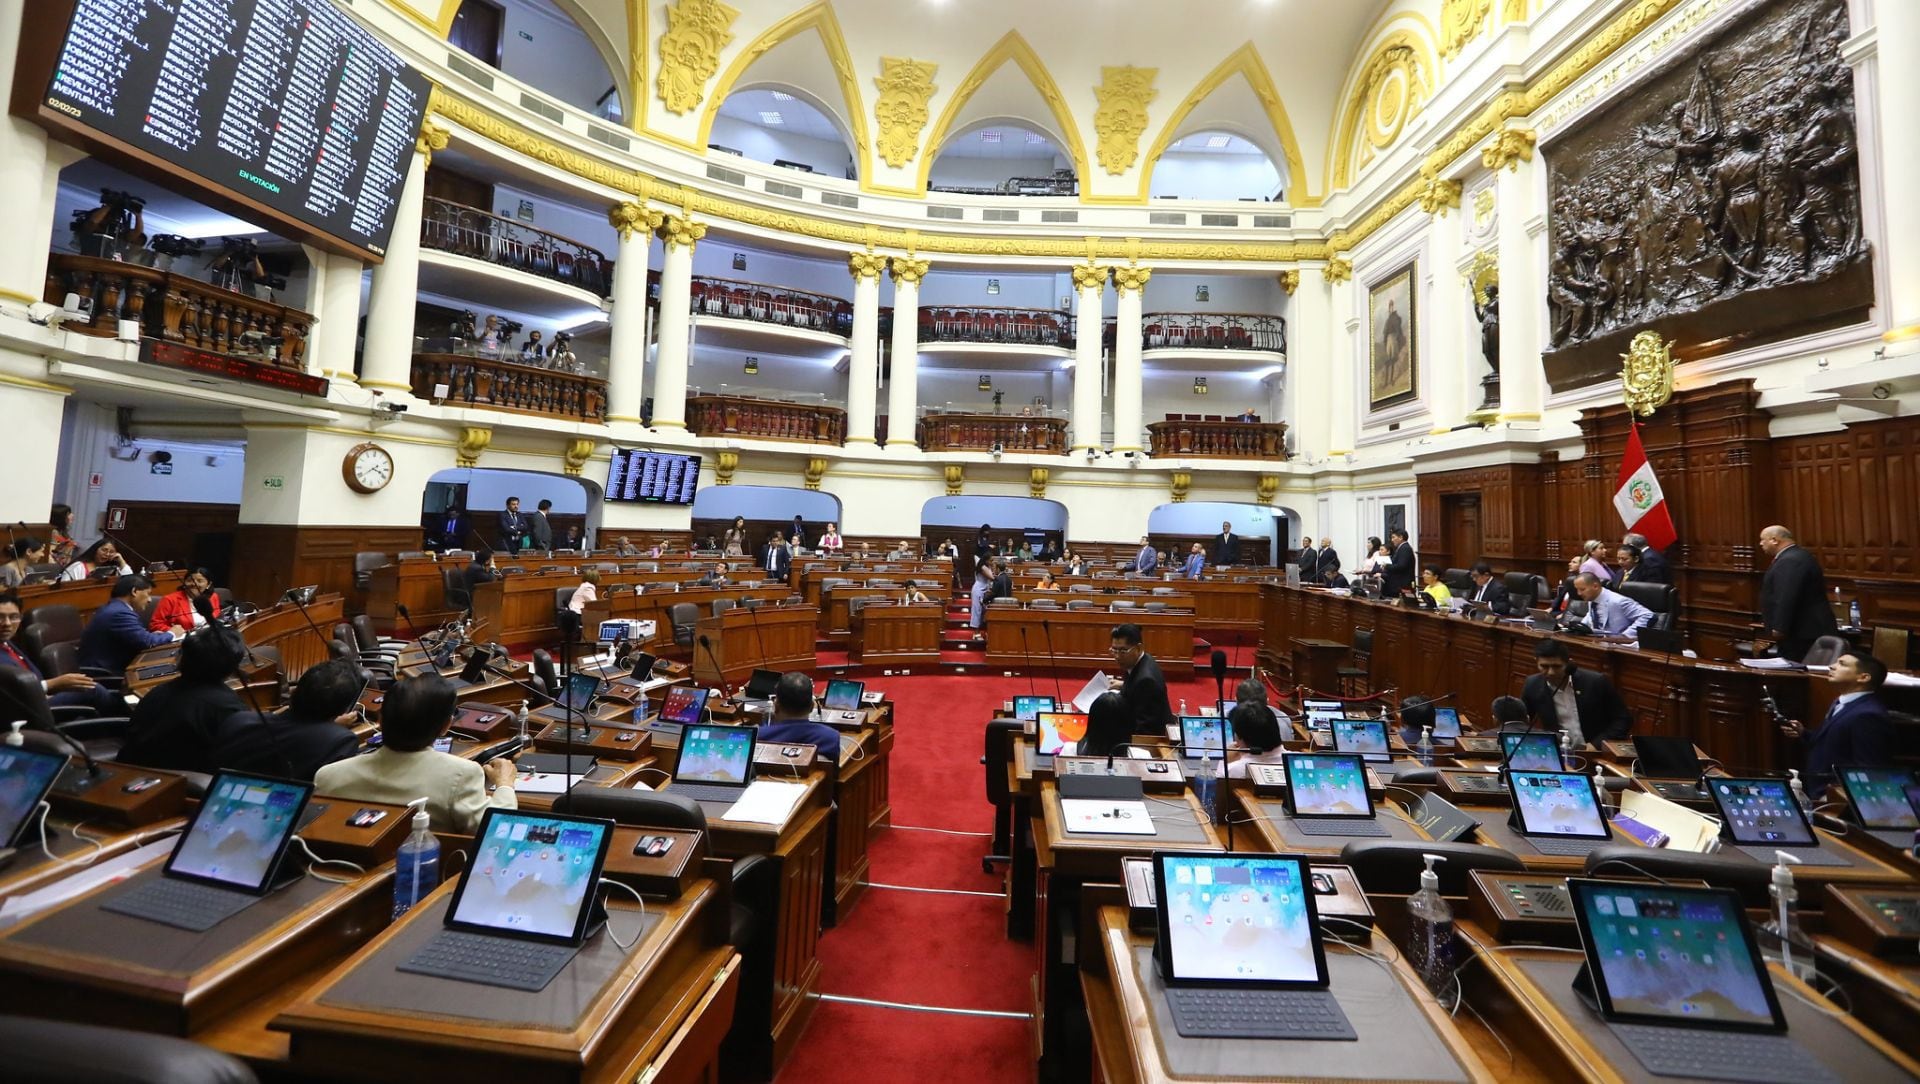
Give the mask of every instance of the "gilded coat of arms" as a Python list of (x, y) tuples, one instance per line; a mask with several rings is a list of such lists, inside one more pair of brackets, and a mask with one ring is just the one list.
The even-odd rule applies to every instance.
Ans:
[(1621, 372), (1625, 403), (1631, 413), (1650, 417), (1658, 408), (1667, 404), (1672, 396), (1675, 364), (1668, 345), (1658, 333), (1650, 330), (1638, 333), (1631, 341), (1629, 349), (1622, 357), (1623, 365)]

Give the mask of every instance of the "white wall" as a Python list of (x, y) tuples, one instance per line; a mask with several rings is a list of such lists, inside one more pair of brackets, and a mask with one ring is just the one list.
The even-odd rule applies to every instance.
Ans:
[(699, 519), (729, 519), (739, 516), (752, 520), (790, 520), (797, 513), (815, 536), (826, 522), (840, 523), (842, 504), (835, 494), (795, 487), (748, 485), (734, 485), (703, 487), (696, 494), (691, 515)]
[(1271, 541), (1285, 534), (1285, 515), (1274, 508), (1259, 505), (1208, 501), (1190, 501), (1181, 503), (1168, 503), (1153, 509), (1148, 518), (1149, 533), (1196, 535), (1218, 534), (1221, 522), (1231, 522), (1236, 534), (1250, 538), (1266, 537)]
[(508, 496), (519, 496), (523, 512), (532, 512), (543, 498), (554, 502), (551, 512), (558, 514), (586, 514), (591, 506), (587, 489), (580, 481), (562, 476), (528, 472), (457, 468), (434, 473), (429, 482), (467, 485), (466, 507), (476, 510), (496, 510), (504, 508)]
[[(86, 537), (96, 534), (109, 501), (154, 501), (191, 503), (240, 504), (245, 478), (245, 448), (189, 444), (139, 436), (128, 449), (123, 449), (117, 436), (115, 408), (71, 399), (57, 415), (60, 451), (55, 481), (57, 499), (74, 507), (77, 536)], [(172, 455), (171, 474), (154, 474), (151, 455), (160, 450)], [(18, 517), (31, 521), (45, 518), (43, 509)], [(97, 490), (90, 483), (93, 473), (103, 476)]]
[[(811, 166), (815, 172), (836, 179), (845, 179), (852, 168), (852, 155), (844, 144), (799, 135), (791, 132), (757, 126), (726, 115), (716, 115), (708, 143), (732, 148), (751, 160), (772, 164), (776, 159), (802, 163)], [(726, 164), (727, 156), (716, 154), (710, 160), (722, 165)]]
[[(851, 301), (853, 285), (846, 259), (812, 259), (758, 249), (717, 232), (710, 233), (694, 248), (694, 275), (725, 278), (804, 290)], [(746, 256), (746, 270), (733, 269), (733, 256), (737, 253)]]
[(615, 83), (605, 61), (584, 33), (569, 20), (562, 21), (509, 0), (504, 0), (505, 16), (501, 47), (501, 71), (561, 101), (593, 113), (596, 101)]
[(999, 530), (1019, 528), (1049, 531), (1065, 530), (1068, 523), (1066, 508), (1059, 502), (1028, 497), (972, 496), (943, 496), (926, 501), (921, 508), (921, 523), (945, 533), (946, 529), (976, 531), (981, 524), (988, 524)]
[[(1061, 300), (1074, 294), (1069, 274), (994, 274), (943, 272), (936, 267), (924, 278), (919, 295), (919, 307), (960, 305), (1058, 310)], [(997, 279), (1000, 285), (1000, 294), (987, 293), (989, 279)]]
[(1164, 155), (1154, 164), (1150, 192), (1153, 198), (1172, 197), (1197, 200), (1217, 200), (1268, 199), (1280, 189), (1280, 177), (1265, 155), (1191, 154), (1173, 152)]
[[(1285, 315), (1287, 298), (1275, 275), (1181, 274), (1155, 273), (1148, 282), (1143, 297), (1143, 311), (1237, 313)], [(1209, 300), (1196, 300), (1196, 288), (1205, 285)]]
[(934, 161), (929, 173), (929, 185), (935, 187), (992, 188), (1012, 178), (1049, 178), (1056, 170), (1070, 168), (1071, 163), (1062, 156), (1027, 158), (977, 158), (943, 154)]
[[(1255, 372), (1189, 371), (1149, 371), (1143, 377), (1143, 418), (1149, 423), (1162, 420), (1170, 413), (1233, 416), (1251, 408), (1266, 421), (1279, 420), (1269, 388)], [(1209, 393), (1203, 396), (1192, 393), (1195, 376), (1206, 376)]]

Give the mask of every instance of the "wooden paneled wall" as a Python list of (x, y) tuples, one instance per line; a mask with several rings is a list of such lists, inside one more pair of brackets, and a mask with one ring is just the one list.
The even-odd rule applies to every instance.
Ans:
[[(143, 563), (166, 562), (177, 568), (205, 565), (217, 584), (225, 583), (231, 572), (232, 534), (239, 518), (238, 504), (112, 500), (107, 507), (107, 522), (114, 522), (116, 509), (125, 509), (125, 527), (111, 532), (139, 555), (123, 554), (136, 569)], [(83, 545), (93, 539), (82, 537)]]
[(422, 549), (422, 533), (419, 527), (388, 527), (242, 524), (234, 528), (235, 559), (231, 585), (238, 599), (266, 606), (291, 587), (318, 584), (322, 593), (341, 592), (348, 614), (364, 611), (366, 598), (354, 587), (354, 560), (357, 553), (370, 550), (390, 554)]
[[(1639, 424), (1642, 442), (1662, 484), (1680, 540), (1666, 555), (1675, 568), (1684, 623), (1702, 650), (1725, 654), (1732, 639), (1745, 638), (1757, 613), (1759, 585), (1767, 563), (1757, 547), (1758, 532), (1771, 523), (1783, 523), (1822, 560), (1830, 585), (1859, 600), (1867, 623), (1920, 627), (1920, 417), (1864, 422), (1833, 433), (1773, 438), (1750, 379), (1676, 393), (1673, 402)], [(1615, 543), (1624, 532), (1611, 498), (1631, 423), (1623, 405), (1583, 411), (1584, 457), (1572, 461), (1548, 454), (1537, 464), (1512, 464), (1419, 476), (1420, 561), (1462, 567), (1484, 557), (1499, 570), (1536, 571), (1556, 583), (1588, 537)], [(1443, 500), (1467, 492), (1481, 496), (1482, 554), (1453, 554), (1444, 546)]]

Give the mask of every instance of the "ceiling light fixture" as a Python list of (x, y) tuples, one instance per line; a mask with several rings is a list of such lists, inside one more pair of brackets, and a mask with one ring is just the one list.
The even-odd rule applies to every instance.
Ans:
[(770, 93), (774, 100), (782, 102), (788, 102), (796, 100), (793, 95), (782, 91), (775, 90)]
[(1026, 136), (1026, 142), (1030, 145), (1043, 145), (1047, 143), (1047, 137), (1042, 134), (1033, 132), (1029, 132)]
[(770, 125), (784, 125), (784, 119), (781, 113), (777, 111), (760, 111), (759, 116), (763, 124)]
[(1002, 133), (997, 130), (982, 130), (979, 134), (981, 142), (986, 143), (997, 144), (1002, 141)]
[(1225, 135), (1213, 135), (1208, 137), (1206, 144), (1207, 147), (1213, 149), (1222, 149), (1228, 147), (1231, 142), (1232, 137)]

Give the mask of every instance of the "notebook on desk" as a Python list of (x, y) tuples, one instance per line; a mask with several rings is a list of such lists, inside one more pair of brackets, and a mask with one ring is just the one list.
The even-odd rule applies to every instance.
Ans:
[(1729, 848), (1770, 865), (1776, 861), (1776, 850), (1788, 852), (1803, 865), (1844, 866), (1851, 864), (1842, 857), (1825, 852), (1786, 780), (1774, 778), (1717, 778), (1710, 779), (1708, 789), (1723, 822), (1722, 836)]
[(1511, 769), (1505, 778), (1513, 801), (1512, 826), (1540, 853), (1559, 856), (1583, 856), (1613, 839), (1591, 779), (1580, 773)]
[(207, 931), (286, 883), (279, 870), (313, 790), (312, 785), (274, 778), (221, 771), (214, 776), (192, 821), (180, 836), (159, 877), (103, 904), (101, 909), (194, 932)]
[(1835, 777), (1854, 811), (1856, 819), (1867, 832), (1884, 842), (1897, 847), (1911, 847), (1915, 830), (1920, 830), (1920, 814), (1910, 799), (1915, 787), (1914, 773), (1902, 767), (1835, 767)]
[(1315, 1040), (1357, 1040), (1357, 1035), (1332, 992), (1306, 860), (1297, 856), (1160, 853), (1153, 855), (1157, 938), (1154, 957), (1177, 1033), (1196, 1038)]
[(1288, 783), (1284, 801), (1287, 811), (1295, 827), (1304, 835), (1386, 837), (1391, 833), (1375, 819), (1375, 811), (1367, 785), (1366, 765), (1359, 755), (1346, 753), (1285, 754), (1282, 759)]
[(754, 727), (711, 724), (685, 725), (680, 737), (679, 754), (669, 791), (690, 797), (695, 800), (731, 803), (738, 800), (752, 780), (757, 733)]
[(1575, 987), (1646, 1070), (1654, 1075), (1779, 1084), (1826, 1084), (1838, 1078), (1787, 1034), (1787, 1024), (1740, 899), (1733, 890), (1570, 878), (1567, 884), (1586, 961)]
[(605, 919), (598, 886), (614, 824), (611, 820), (493, 808), (488, 810), (475, 834), (475, 853), (444, 914), (444, 928), (396, 970), (529, 992), (543, 990)]
[(68, 763), (67, 756), (31, 749), (0, 746), (0, 847), (13, 848), (20, 846), (27, 837), (41, 803)]

